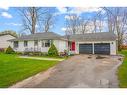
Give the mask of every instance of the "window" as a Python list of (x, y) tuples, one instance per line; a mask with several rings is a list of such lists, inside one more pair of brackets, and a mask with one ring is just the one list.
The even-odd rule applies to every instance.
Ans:
[(14, 48), (18, 48), (18, 41), (14, 41)]
[(38, 41), (36, 41), (38, 40), (34, 41), (34, 46), (38, 46)]
[(43, 39), (42, 42), (42, 47), (45, 47), (45, 43)]
[(24, 41), (24, 47), (27, 47), (28, 45), (28, 41)]
[(45, 47), (50, 47), (50, 40), (45, 40)]

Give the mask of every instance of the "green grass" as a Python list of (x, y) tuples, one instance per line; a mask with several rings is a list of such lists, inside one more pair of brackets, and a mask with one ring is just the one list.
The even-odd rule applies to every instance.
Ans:
[(127, 50), (123, 50), (120, 52), (119, 53), (124, 55), (125, 56), (124, 60), (122, 64), (118, 69), (118, 78), (120, 83), (119, 84), (120, 87), (123, 88), (127, 88)]
[(67, 59), (69, 57), (65, 57), (53, 56), (31, 56), (29, 57), (33, 57), (44, 58), (49, 58), (62, 59)]
[(42, 60), (24, 59), (17, 58), (19, 57), (17, 55), (5, 54), (0, 54), (0, 85), (1, 89), (3, 87), (8, 87), (12, 85), (17, 82), (27, 78), (38, 73), (42, 71), (44, 71), (58, 63), (58, 61), (54, 61)]

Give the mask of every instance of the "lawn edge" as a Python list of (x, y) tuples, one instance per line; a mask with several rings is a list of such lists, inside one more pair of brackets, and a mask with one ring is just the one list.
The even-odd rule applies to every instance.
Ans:
[[(23, 80), (16, 83), (9, 87), (10, 88), (22, 88), (26, 86), (30, 86), (30, 88), (31, 88), (33, 84), (32, 85), (31, 81), (34, 81), (35, 84), (36, 84), (36, 85), (40, 83), (40, 80), (42, 82), (43, 81), (49, 77), (51, 73), (53, 73), (55, 71), (55, 67), (57, 64), (56, 65), (50, 68), (45, 71), (40, 72), (34, 75)], [(39, 78), (38, 80), (38, 77), (41, 77), (41, 79)], [(39, 81), (37, 82), (35, 82), (35, 81)]]

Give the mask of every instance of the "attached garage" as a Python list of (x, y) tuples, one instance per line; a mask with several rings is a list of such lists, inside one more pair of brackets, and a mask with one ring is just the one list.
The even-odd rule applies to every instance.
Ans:
[(110, 43), (95, 43), (94, 46), (94, 54), (105, 54), (110, 55)]
[(72, 35), (68, 38), (73, 42), (75, 42), (74, 46), (75, 48), (75, 50), (71, 53), (80, 54), (99, 54), (112, 55), (116, 55), (117, 46), (116, 41), (117, 43), (117, 37), (114, 33), (110, 32), (96, 32), (98, 33), (93, 33), (77, 34)]
[[(79, 54), (94, 54), (92, 53), (97, 54), (101, 54), (110, 55), (110, 43), (94, 43), (94, 45), (91, 43), (87, 44), (85, 43), (83, 44), (79, 44)], [(94, 52), (93, 53), (93, 51), (94, 51)]]
[(79, 53), (82, 54), (92, 54), (93, 50), (93, 48), (92, 44), (79, 44)]

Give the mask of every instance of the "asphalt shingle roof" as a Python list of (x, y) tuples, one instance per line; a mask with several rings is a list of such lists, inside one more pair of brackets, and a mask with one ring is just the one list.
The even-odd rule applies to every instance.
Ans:
[[(114, 33), (108, 32), (101, 32), (97, 33), (93, 33), (79, 34), (75, 34), (70, 36), (70, 40), (75, 41), (112, 41), (117, 39), (116, 35)], [(67, 40), (67, 37), (66, 36), (62, 36), (57, 34), (53, 32), (40, 32), (42, 33), (38, 33), (29, 35), (22, 36), (18, 38), (10, 40), (11, 41), (15, 41), (30, 40), (40, 40), (47, 39), (62, 40)]]
[[(114, 33), (108, 32), (101, 32), (97, 33), (93, 33), (79, 34), (72, 35), (70, 36), (70, 40), (74, 41), (72, 40), (77, 41), (110, 41), (118, 39), (117, 38), (117, 37)], [(65, 38), (66, 38), (66, 37), (65, 36)]]
[(63, 39), (61, 35), (60, 37), (60, 35), (53, 32), (40, 32), (38, 33), (29, 35), (25, 35), (20, 37), (16, 39), (12, 39), (11, 41), (15, 41), (28, 40), (37, 40), (50, 39), (62, 40), (66, 40), (64, 38)]

